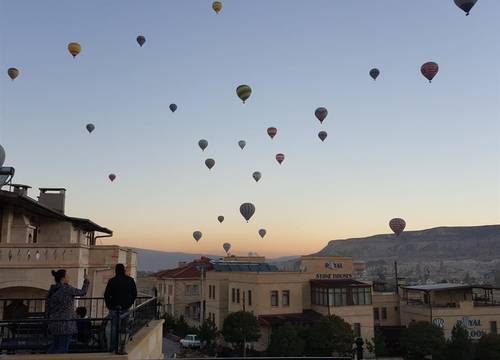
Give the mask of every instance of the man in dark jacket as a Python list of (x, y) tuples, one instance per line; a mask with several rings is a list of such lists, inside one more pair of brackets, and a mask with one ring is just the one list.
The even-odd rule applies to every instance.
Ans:
[(115, 268), (115, 276), (108, 281), (105, 291), (104, 296), (106, 307), (111, 311), (121, 309), (119, 310), (125, 311), (132, 307), (137, 297), (137, 290), (135, 282), (133, 278), (125, 274), (125, 269), (124, 264), (118, 263)]
[[(109, 342), (111, 351), (115, 351), (118, 353), (124, 354), (123, 347), (123, 338), (122, 334), (125, 334), (125, 339), (127, 335), (128, 314), (123, 314), (126, 312), (133, 306), (137, 297), (137, 290), (135, 282), (133, 278), (125, 274), (125, 268), (123, 264), (118, 263), (115, 268), (115, 276), (108, 281), (105, 291), (104, 296), (106, 306), (109, 310), (109, 315), (111, 322), (111, 329)], [(118, 325), (120, 329), (118, 332)]]

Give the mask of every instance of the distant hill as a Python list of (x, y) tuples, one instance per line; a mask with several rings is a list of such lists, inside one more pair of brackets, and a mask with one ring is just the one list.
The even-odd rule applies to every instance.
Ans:
[[(327, 246), (314, 255), (333, 256), (345, 256), (366, 262), (367, 268), (363, 276), (367, 280), (377, 279), (383, 281), (394, 276), (393, 271), (393, 263), (396, 259), (398, 263), (399, 276), (405, 277), (409, 283), (419, 283), (443, 281), (443, 280), (470, 283), (487, 283), (500, 285), (500, 225), (489, 225), (485, 226), (449, 227), (439, 227), (425, 230), (413, 231), (408, 231), (397, 237), (393, 234), (385, 234), (366, 237), (330, 241)], [(281, 270), (290, 271), (298, 271), (301, 263), (297, 258), (274, 262)]]
[(207, 256), (211, 258), (219, 258), (220, 256), (209, 255), (205, 254), (199, 254), (176, 252), (167, 252), (136, 248), (131, 248), (137, 252), (138, 270), (139, 271), (155, 272), (164, 269), (172, 268), (176, 267), (180, 261), (191, 261), (199, 258), (202, 256)]
[(332, 255), (347, 256), (366, 261), (383, 259), (388, 260), (392, 259), (407, 260), (455, 260), (472, 258), (485, 261), (500, 259), (500, 225), (488, 225), (486, 226), (451, 227), (440, 227), (417, 231), (407, 231), (397, 237), (393, 234), (376, 235), (362, 238), (354, 238), (343, 240), (331, 240), (326, 247), (317, 253), (317, 255)]

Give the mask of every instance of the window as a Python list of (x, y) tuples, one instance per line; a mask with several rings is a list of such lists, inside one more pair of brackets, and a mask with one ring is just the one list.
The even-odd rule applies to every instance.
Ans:
[(387, 320), (387, 308), (385, 307), (384, 306), (381, 310), (381, 316), (382, 320)]
[(236, 301), (236, 295), (235, 295), (236, 293), (236, 289), (234, 288), (232, 288), (232, 302), (235, 303)]
[(172, 295), (173, 293), (173, 285), (168, 285), (168, 295)]
[(248, 290), (248, 305), (251, 306), (252, 306), (252, 291), (250, 290)]
[(490, 332), (494, 334), (495, 334), (499, 333), (497, 331), (497, 322), (495, 321), (490, 321)]
[(354, 323), (353, 326), (353, 332), (355, 337), (361, 337), (361, 324), (359, 323)]
[(191, 288), (191, 295), (199, 295), (199, 286), (197, 285), (192, 285)]
[(373, 308), (374, 316), (374, 320), (378, 321), (380, 319), (379, 314), (379, 308)]
[(288, 290), (283, 290), (282, 293), (282, 306), (285, 307), (289, 306), (290, 295), (290, 291)]
[(236, 291), (237, 297), (236, 295), (237, 301), (235, 302), (240, 303), (240, 289), (237, 289), (237, 293)]
[(273, 290), (272, 292), (271, 290), (271, 306), (276, 307), (278, 306), (278, 292), (277, 290)]

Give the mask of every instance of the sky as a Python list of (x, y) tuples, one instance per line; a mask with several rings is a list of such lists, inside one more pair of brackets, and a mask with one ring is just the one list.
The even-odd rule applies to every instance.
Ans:
[[(213, 13), (210, 0), (168, 1), (95, 0), (86, 2), (46, 0), (0, 0), (0, 99), (0, 141), (7, 153), (6, 165), (16, 167), (15, 182), (32, 185), (31, 196), (36, 197), (39, 187), (66, 187), (66, 214), (88, 218), (115, 231), (109, 243), (161, 250), (221, 254), (224, 241), (232, 243), (232, 253), (245, 254), (250, 251), (269, 256), (306, 254), (321, 250), (329, 240), (388, 233), (388, 221), (395, 216), (405, 218), (408, 231), (440, 226), (500, 224), (500, 22), (500, 1), (479, 0), (468, 17), (449, 0), (379, 1), (284, 0), (224, 1), (220, 15)], [(429, 60), (439, 63), (439, 72), (431, 84), (420, 73), (420, 66)], [(247, 224), (239, 213), (239, 205), (245, 202), (255, 203), (256, 213)], [(254, 92), (244, 105), (234, 93), (239, 84), (249, 84)], [(66, 47), (73, 40), (82, 44), (82, 53), (73, 60)], [(314, 110), (322, 105), (330, 111), (322, 125), (314, 118)], [(10, 66), (20, 69), (20, 76), (12, 82), (5, 72)], [(376, 82), (367, 73), (375, 66), (382, 71)], [(210, 172), (204, 165), (205, 158), (214, 158), (217, 164)], [(270, 125), (279, 129), (272, 141), (265, 132)], [(210, 144), (203, 153), (196, 144), (204, 137)], [(194, 230), (203, 231), (203, 237), (197, 244), (191, 236)], [(275, 153), (284, 153), (286, 158), (281, 167), (275, 160)], [(329, 133), (324, 143), (316, 137), (321, 129)], [(263, 173), (258, 184), (251, 178), (254, 170)], [(141, 49), (135, 39), (140, 34), (147, 38)], [(95, 131), (88, 135), (85, 124), (95, 123)], [(242, 152), (236, 143), (242, 138), (248, 143)], [(257, 235), (260, 228), (268, 229), (264, 240)], [(169, 111), (170, 102), (179, 105), (175, 114)], [(118, 176), (112, 184), (108, 179), (109, 172)], [(220, 214), (226, 218), (221, 225), (216, 219)]]

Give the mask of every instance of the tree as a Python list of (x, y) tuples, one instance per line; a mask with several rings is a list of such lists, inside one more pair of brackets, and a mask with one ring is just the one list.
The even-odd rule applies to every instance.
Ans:
[(438, 358), (443, 351), (445, 340), (442, 329), (428, 322), (423, 321), (419, 322), (412, 322), (404, 332), (402, 338), (402, 343), (406, 351), (406, 359), (411, 360), (420, 360), (425, 358), (425, 356), (431, 355), (435, 358)]
[(218, 334), (218, 330), (215, 323), (211, 320), (209, 319), (205, 319), (200, 326), (197, 331), (202, 342), (203, 341), (204, 342), (206, 347), (210, 349), (211, 349), (214, 344)]
[(246, 342), (253, 342), (259, 340), (260, 336), (260, 331), (258, 321), (256, 317), (252, 313), (244, 311), (239, 311), (229, 314), (225, 319), (223, 325), (222, 334), (225, 341), (232, 344), (235, 349), (240, 350), (246, 357)]
[(305, 354), (308, 356), (332, 356), (332, 354), (345, 355), (351, 355), (354, 341), (354, 335), (350, 325), (341, 318), (335, 315), (332, 315), (327, 317), (325, 316), (316, 321), (306, 332), (306, 339)]
[(480, 338), (476, 346), (476, 360), (496, 360), (500, 359), (500, 334), (496, 334), (490, 333), (491, 334), (484, 335)]
[(182, 338), (186, 336), (190, 330), (190, 328), (189, 326), (182, 315), (181, 315), (177, 321), (175, 323), (174, 330), (174, 334)]
[(283, 324), (285, 325), (276, 328), (272, 330), (271, 336), (270, 343), (267, 350), (268, 355), (272, 356), (281, 357), (296, 357), (304, 355), (304, 348), (305, 344), (303, 339), (299, 335), (297, 329), (293, 326), (289, 324)]
[(452, 330), (451, 339), (447, 342), (445, 354), (447, 359), (454, 360), (473, 360), (473, 346), (469, 336), (468, 332), (461, 324), (457, 323)]

